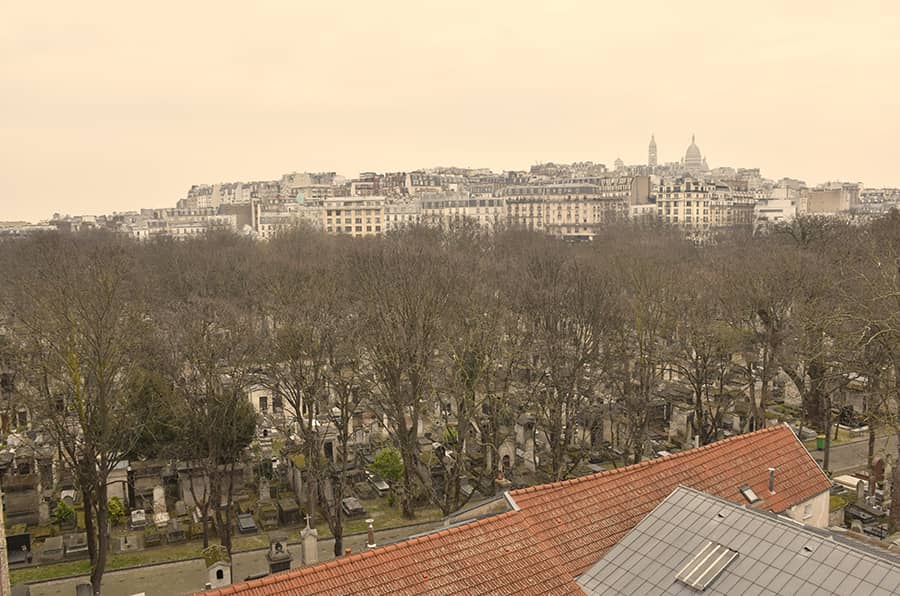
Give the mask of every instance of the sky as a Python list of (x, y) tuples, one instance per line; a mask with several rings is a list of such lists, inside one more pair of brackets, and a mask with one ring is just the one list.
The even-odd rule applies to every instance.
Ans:
[(808, 0), (735, 2), (708, 1), (429, 1), (159, 1), (149, 2), (7, 2), (0, 25), (0, 220), (41, 220), (55, 213), (95, 214), (174, 205), (192, 184), (277, 178), (292, 171), (335, 171), (351, 178), (361, 171), (400, 171), (444, 165), (523, 170), (538, 162), (594, 161), (611, 165), (618, 156), (630, 164), (646, 163), (649, 136), (655, 132), (661, 162), (680, 160), (693, 133), (710, 166), (759, 167), (766, 178), (795, 177), (813, 183), (836, 179), (900, 187), (895, 147), (900, 134), (900, 2)]

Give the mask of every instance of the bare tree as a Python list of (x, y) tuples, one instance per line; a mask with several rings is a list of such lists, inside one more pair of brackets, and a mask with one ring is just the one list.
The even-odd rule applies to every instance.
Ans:
[[(189, 488), (203, 520), (204, 547), (208, 546), (208, 516), (211, 508), (220, 542), (231, 552), (232, 481), (235, 467), (255, 432), (255, 413), (246, 397), (257, 362), (256, 342), (258, 319), (250, 309), (250, 271), (253, 261), (252, 245), (235, 237), (220, 236), (181, 245), (166, 244), (153, 247), (151, 265), (158, 267), (155, 277), (157, 292), (153, 314), (160, 341), (168, 357), (165, 369), (176, 397), (176, 419), (181, 420), (177, 454), (192, 466)], [(201, 478), (197, 478), (193, 470), (200, 470)]]
[(317, 482), (322, 475), (321, 464), (324, 433), (317, 417), (329, 414), (328, 365), (336, 343), (344, 338), (338, 337), (338, 326), (349, 305), (340, 294), (344, 289), (337, 270), (340, 265), (332, 242), (303, 230), (279, 237), (269, 247), (263, 296), (260, 300), (260, 307), (268, 323), (262, 338), (268, 348), (261, 356), (258, 382), (283, 400), (288, 407), (282, 430), (288, 438), (298, 436), (304, 457), (306, 501), (306, 510), (314, 515), (319, 501)]
[(351, 254), (349, 272), (357, 284), (356, 310), (360, 315), (359, 339), (364, 351), (363, 364), (372, 374), (373, 405), (388, 421), (388, 431), (397, 444), (404, 462), (401, 496), (401, 506), (404, 517), (414, 517), (414, 502), (421, 477), (418, 431), (427, 399), (433, 394), (433, 384), (443, 313), (454, 285), (438, 231), (414, 228), (392, 237), (360, 243)]
[(24, 242), (15, 253), (16, 270), (12, 278), (14, 329), (27, 360), (22, 387), (29, 393), (37, 420), (58, 444), (63, 462), (72, 472), (83, 497), (87, 538), (91, 564), (91, 582), (94, 593), (99, 595), (109, 548), (107, 476), (133, 447), (144, 421), (135, 416), (134, 397), (139, 394), (147, 376), (141, 365), (142, 342), (149, 324), (144, 314), (140, 280), (134, 274), (130, 243), (111, 236), (99, 234), (68, 236), (52, 234)]
[(692, 428), (693, 436), (699, 437), (700, 444), (708, 444), (718, 438), (717, 431), (726, 412), (732, 401), (730, 387), (733, 374), (732, 356), (740, 347), (740, 340), (733, 328), (727, 324), (718, 295), (719, 284), (713, 271), (697, 262), (679, 269), (681, 279), (677, 283), (677, 299), (669, 304), (673, 310), (669, 315), (675, 326), (672, 341), (668, 344), (665, 356), (666, 367), (677, 375), (679, 382), (686, 384), (691, 391), (693, 407)]

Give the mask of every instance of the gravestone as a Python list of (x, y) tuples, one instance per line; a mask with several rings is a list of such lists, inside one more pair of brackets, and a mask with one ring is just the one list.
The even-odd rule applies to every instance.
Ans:
[(146, 525), (146, 513), (142, 510), (138, 509), (131, 512), (131, 515), (129, 524), (132, 530), (143, 529)]
[(263, 478), (260, 482), (259, 489), (259, 502), (267, 502), (271, 501), (271, 494), (270, 487), (269, 483), (267, 479)]
[(49, 524), (51, 519), (50, 514), (49, 503), (43, 500), (39, 505), (38, 512), (39, 524), (44, 525)]
[(156, 485), (153, 489), (153, 513), (154, 511), (153, 521), (158, 529), (163, 530), (167, 526), (169, 519), (169, 515), (167, 510), (165, 494), (165, 488), (161, 485)]

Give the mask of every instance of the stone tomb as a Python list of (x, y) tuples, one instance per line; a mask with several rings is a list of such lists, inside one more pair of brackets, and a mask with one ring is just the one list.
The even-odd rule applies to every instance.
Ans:
[(296, 501), (292, 495), (288, 495), (278, 500), (279, 517), (281, 524), (286, 525), (299, 524), (301, 519), (300, 514), (300, 509)]
[(48, 538), (44, 541), (43, 548), (40, 553), (39, 558), (39, 562), (55, 562), (62, 561), (64, 556), (64, 544), (62, 536), (54, 536)]
[(342, 500), (341, 505), (344, 514), (349, 518), (363, 517), (367, 513), (359, 500), (355, 497), (347, 497)]
[(65, 547), (65, 556), (67, 560), (86, 558), (89, 556), (87, 541), (87, 534), (84, 532), (69, 534), (64, 536)]
[(270, 573), (277, 573), (290, 570), (291, 566), (292, 556), (288, 548), (287, 535), (274, 534), (270, 536), (270, 546), (266, 556), (269, 566)]
[(185, 542), (188, 540), (184, 527), (180, 521), (176, 519), (170, 519), (167, 527), (166, 540), (168, 544), (173, 544)]
[(117, 537), (113, 543), (114, 547), (114, 552), (118, 553), (125, 552), (134, 552), (143, 550), (143, 533), (128, 533), (123, 536)]

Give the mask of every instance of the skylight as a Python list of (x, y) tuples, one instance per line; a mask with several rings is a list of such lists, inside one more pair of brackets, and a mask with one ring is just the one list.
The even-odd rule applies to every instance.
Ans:
[(719, 544), (708, 542), (677, 575), (675, 578), (695, 590), (702, 591), (706, 589), (737, 556), (737, 552)]
[(738, 488), (747, 501), (752, 504), (758, 502), (760, 499), (750, 486), (746, 485), (743, 485)]

